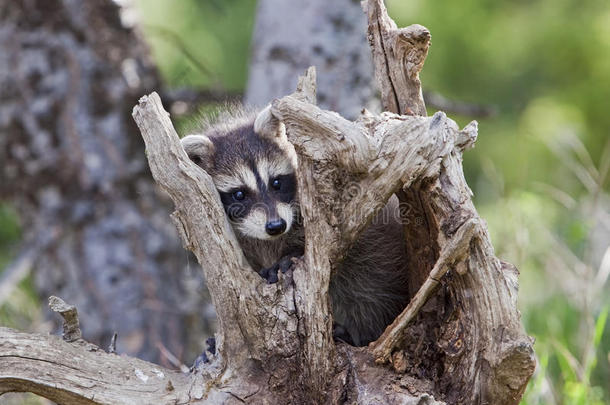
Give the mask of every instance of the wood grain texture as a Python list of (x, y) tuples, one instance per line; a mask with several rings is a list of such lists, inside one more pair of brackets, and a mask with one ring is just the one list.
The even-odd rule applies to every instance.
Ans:
[(29, 391), (52, 400), (58, 403), (80, 405), (101, 404), (111, 405), (128, 404), (167, 404), (184, 403), (188, 402), (189, 380), (187, 375), (165, 369), (153, 364), (129, 357), (106, 353), (95, 345), (80, 340), (70, 343), (63, 341), (60, 337), (26, 333), (0, 327), (0, 394), (9, 391)]
[(430, 32), (423, 26), (415, 24), (408, 27), (399, 29), (389, 16), (383, 0), (370, 0), (362, 2), (368, 18), (368, 36), (371, 47), (375, 69), (375, 76), (381, 89), (383, 110), (395, 112), (401, 114), (426, 116), (426, 111), (419, 76), (429, 49), (431, 37)]
[[(253, 271), (245, 260), (222, 206), (210, 176), (190, 161), (180, 144), (179, 139), (156, 92), (142, 98), (134, 110), (134, 118), (142, 132), (153, 177), (174, 202), (175, 210), (172, 215), (187, 248), (193, 251), (204, 269), (206, 281), (218, 316), (217, 346), (218, 356), (210, 368), (217, 385), (208, 385), (204, 393), (206, 397), (215, 392), (229, 391), (238, 396), (248, 396), (255, 392), (262, 396), (268, 391), (259, 387), (262, 382), (268, 380), (267, 374), (278, 368), (289, 374), (279, 378), (285, 391), (293, 388), (286, 381), (291, 373), (297, 373), (301, 370), (298, 356), (301, 340), (298, 333), (300, 318), (296, 315), (292, 284), (283, 280), (276, 284), (268, 285)], [(252, 367), (259, 368), (264, 372), (252, 375)]]
[[(465, 180), (462, 168), (462, 152), (472, 146), (477, 136), (477, 122), (472, 122), (456, 134), (455, 146), (430, 173), (403, 185), (397, 194), (402, 205), (408, 207), (404, 215), (406, 244), (410, 259), (410, 278), (415, 300), (377, 342), (370, 344), (378, 363), (401, 357), (401, 367), (408, 373), (427, 374), (433, 378), (437, 395), (452, 404), (492, 403), (517, 405), (536, 366), (531, 340), (524, 331), (516, 304), (517, 286), (514, 267), (501, 264), (495, 256), (484, 221), (479, 218), (471, 199), (472, 193)], [(388, 15), (382, 0), (369, 0), (362, 3), (369, 19), (369, 35), (377, 76), (380, 81), (384, 108), (395, 113), (426, 115), (419, 74), (429, 48), (430, 34), (426, 28), (416, 25), (400, 30)], [(438, 280), (438, 271), (452, 245), (460, 241), (461, 229), (472, 220), (480, 224), (476, 236), (469, 245), (466, 259), (453, 264), (444, 279)], [(429, 294), (430, 287), (440, 281), (441, 287), (411, 325), (407, 323), (415, 314), (414, 307), (421, 307), (420, 298)], [(399, 339), (404, 349), (391, 356)]]
[(478, 221), (471, 218), (459, 228), (452, 240), (444, 247), (434, 267), (421, 287), (405, 309), (386, 330), (381, 337), (371, 345), (377, 363), (383, 364), (389, 362), (393, 352), (399, 348), (399, 344), (405, 329), (409, 322), (413, 320), (421, 308), (439, 285), (441, 279), (449, 269), (449, 267), (464, 259), (470, 246), (471, 241), (475, 234), (478, 226)]
[[(477, 226), (476, 238), (468, 243), (472, 227), (463, 223), (479, 223), (461, 169), (461, 151), (477, 137), (475, 124), (461, 130), (441, 112), (431, 117), (399, 116), (388, 112), (376, 117), (365, 112), (355, 123), (301, 100), (312, 99), (313, 70), (301, 80), (301, 92), (276, 101), (271, 111), (286, 124), (288, 135), (300, 157), (299, 192), (306, 233), (305, 255), (289, 275), (282, 276), (278, 284), (268, 285), (245, 263), (210, 177), (188, 159), (157, 94), (143, 97), (133, 112), (147, 146), (147, 155), (154, 178), (173, 200), (176, 208), (173, 216), (186, 245), (205, 265), (206, 277), (219, 319), (218, 354), (209, 365), (191, 376), (171, 395), (189, 397), (188, 401), (207, 400), (230, 403), (238, 398), (252, 402), (293, 403), (339, 402), (343, 398), (384, 403), (425, 400), (429, 403), (467, 403), (480, 397), (500, 401), (495, 403), (516, 403), (533, 366), (531, 344), (522, 331), (515, 305), (514, 272), (504, 272), (494, 255), (484, 225)], [(336, 347), (332, 340), (332, 326), (328, 302), (328, 286), (331, 273), (348, 249), (350, 237), (354, 239), (393, 191), (422, 178), (432, 179), (435, 214), (439, 215), (441, 259), (433, 277), (451, 304), (458, 296), (461, 306), (450, 313), (436, 302), (427, 315), (389, 328), (396, 337), (391, 345), (377, 344), (389, 349), (393, 361), (403, 361), (397, 374), (373, 363), (388, 358), (362, 348)], [(95, 387), (87, 386), (87, 390), (62, 389), (48, 393), (48, 387), (22, 385), (30, 377), (20, 363), (29, 359), (16, 358), (0, 377), (8, 390), (21, 386), (55, 399), (62, 395), (89, 398)], [(396, 343), (408, 341), (414, 326), (428, 325), (434, 319), (436, 358)], [(417, 375), (408, 362), (421, 354), (420, 365), (428, 368), (445, 367), (447, 371), (434, 379)], [(104, 385), (107, 396), (115, 387), (121, 395), (134, 395), (119, 390), (128, 380)], [(346, 195), (344, 185), (355, 184), (364, 192)], [(471, 384), (457, 384), (456, 375), (463, 381), (481, 381), (480, 390)], [(417, 306), (428, 298), (435, 300), (431, 287)], [(96, 367), (105, 367), (106, 360), (98, 358)], [(53, 376), (58, 369), (41, 367)], [(0, 354), (11, 357), (8, 345)], [(453, 391), (444, 390), (444, 384), (451, 384)], [(19, 370), (17, 383), (11, 371)], [(466, 272), (452, 271), (466, 265)], [(477, 368), (482, 358), (487, 366)], [(448, 274), (440, 281), (441, 271)], [(17, 340), (29, 337), (17, 334)], [(59, 350), (54, 357), (63, 357)]]
[[(495, 257), (485, 223), (477, 214), (462, 169), (462, 153), (476, 141), (477, 125), (473, 122), (462, 129), (442, 112), (426, 117), (417, 96), (421, 94), (417, 76), (427, 49), (424, 31), (417, 27), (393, 33), (424, 39), (414, 45), (421, 52), (416, 55), (403, 50), (383, 54), (389, 64), (403, 67), (403, 80), (392, 79), (382, 90), (383, 99), (396, 100), (390, 111), (376, 116), (364, 110), (355, 122), (315, 106), (315, 70), (311, 69), (300, 79), (296, 92), (273, 102), (271, 112), (286, 125), (287, 135), (299, 158), (297, 177), (306, 241), (304, 257), (274, 285), (266, 285), (245, 261), (209, 176), (189, 160), (156, 93), (143, 97), (133, 113), (145, 141), (150, 168), (156, 181), (175, 203), (174, 219), (186, 247), (194, 252), (203, 267), (219, 320), (218, 354), (197, 372), (186, 376), (160, 370), (165, 375), (173, 375), (171, 394), (160, 380), (154, 403), (179, 399), (180, 403), (287, 403), (471, 404), (478, 403), (517, 405), (535, 366), (531, 340), (524, 332), (516, 304), (518, 271)], [(333, 343), (328, 291), (330, 278), (353, 242), (394, 192), (406, 206), (403, 216), (415, 290), (413, 301), (379, 339), (364, 349)], [(7, 330), (0, 343), (0, 355), (13, 361), (7, 368), (0, 367), (0, 390), (36, 389), (51, 398), (76, 398), (83, 403), (106, 403), (112, 394), (150, 399), (147, 386), (137, 382), (131, 391), (121, 391), (132, 379), (134, 358), (118, 366), (119, 378), (103, 374), (103, 383), (66, 382), (55, 366), (57, 359), (80, 349), (51, 337), (42, 338)], [(46, 340), (53, 342), (53, 355), (33, 353), (40, 371), (62, 383), (56, 386), (38, 379), (30, 384), (31, 372), (24, 347), (47, 345)], [(373, 27), (395, 27), (377, 0), (371, 0), (368, 16), (377, 19)], [(97, 358), (95, 367), (103, 369), (113, 364), (104, 354)], [(106, 397), (91, 397), (98, 385), (104, 387)], [(396, 115), (406, 105), (413, 114)], [(374, 54), (383, 43), (372, 41)], [(76, 374), (92, 365), (77, 366)], [(378, 68), (377, 75), (392, 75)], [(396, 57), (408, 59), (398, 63)]]

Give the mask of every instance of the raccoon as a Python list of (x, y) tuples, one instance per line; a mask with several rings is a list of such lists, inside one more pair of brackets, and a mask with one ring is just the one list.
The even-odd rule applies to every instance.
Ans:
[[(292, 263), (292, 258), (303, 255), (305, 242), (297, 195), (296, 171), (298, 167), (296, 153), (286, 137), (284, 125), (274, 118), (268, 107), (258, 113), (239, 108), (221, 115), (217, 121), (209, 125), (198, 134), (187, 135), (182, 140), (182, 145), (191, 160), (205, 170), (212, 177), (225, 210), (248, 262), (268, 283), (278, 282), (278, 271), (286, 272)], [(349, 250), (346, 257), (331, 279), (329, 292), (333, 314), (335, 338), (356, 346), (365, 345), (378, 338), (388, 324), (401, 312), (409, 300), (403, 227), (397, 214), (398, 202), (394, 196)]]

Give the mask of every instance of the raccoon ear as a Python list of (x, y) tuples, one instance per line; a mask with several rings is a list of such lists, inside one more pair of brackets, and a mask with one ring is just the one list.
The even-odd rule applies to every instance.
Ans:
[(207, 135), (197, 134), (192, 135), (187, 135), (181, 139), (181, 143), (189, 158), (196, 164), (206, 170), (212, 167), (212, 158), (214, 151), (214, 145)]
[(258, 134), (262, 136), (267, 137), (272, 139), (277, 137), (282, 138), (286, 138), (285, 125), (281, 122), (272, 114), (271, 109), (271, 105), (267, 105), (256, 117), (254, 124), (254, 131)]

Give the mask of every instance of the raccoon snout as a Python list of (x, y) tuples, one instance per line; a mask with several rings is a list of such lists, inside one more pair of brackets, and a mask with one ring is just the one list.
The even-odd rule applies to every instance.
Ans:
[(265, 227), (267, 234), (274, 236), (282, 234), (286, 229), (287, 224), (285, 220), (284, 219), (280, 219), (278, 220), (268, 221)]

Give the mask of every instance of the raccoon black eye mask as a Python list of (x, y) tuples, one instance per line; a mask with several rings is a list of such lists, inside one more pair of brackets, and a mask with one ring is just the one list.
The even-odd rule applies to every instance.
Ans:
[[(182, 138), (182, 145), (192, 161), (207, 171), (213, 180), (245, 256), (251, 266), (270, 284), (278, 281), (278, 271), (287, 272), (292, 264), (292, 258), (303, 255), (305, 242), (297, 198), (297, 159), (294, 149), (287, 139), (284, 125), (274, 118), (268, 107), (258, 113), (238, 108), (221, 115), (217, 121), (206, 125), (199, 132)], [(330, 295), (335, 326), (336, 338), (358, 346), (365, 345), (378, 337), (408, 303), (408, 288), (406, 278), (406, 256), (403, 244), (403, 229), (396, 215), (397, 202), (393, 198), (349, 251), (345, 260), (330, 281)]]

